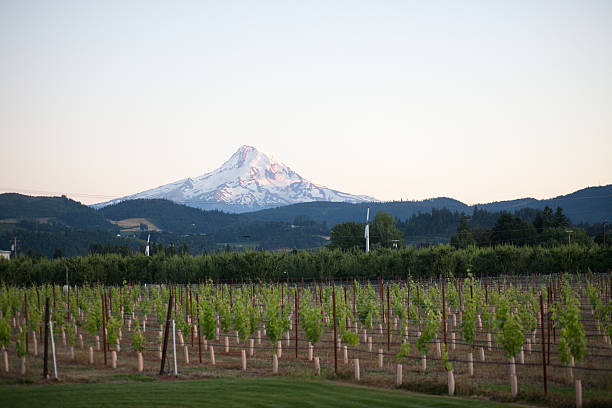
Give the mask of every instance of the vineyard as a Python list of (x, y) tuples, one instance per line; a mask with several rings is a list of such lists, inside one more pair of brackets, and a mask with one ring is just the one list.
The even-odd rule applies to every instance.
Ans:
[(180, 377), (186, 379), (237, 376), (317, 376), (385, 388), (398, 388), (430, 393), (467, 396), (559, 406), (612, 406), (612, 309), (610, 275), (559, 274), (542, 276), (506, 276), (478, 279), (469, 274), (467, 278), (416, 280), (409, 277), (375, 281), (359, 280), (257, 283), (247, 282), (219, 283), (211, 280), (191, 285), (174, 284), (105, 286), (101, 285), (68, 286), (48, 285), (21, 287), (3, 285), (0, 292), (0, 315), (1, 378), (36, 382), (42, 377), (69, 382), (95, 382), (109, 374)]

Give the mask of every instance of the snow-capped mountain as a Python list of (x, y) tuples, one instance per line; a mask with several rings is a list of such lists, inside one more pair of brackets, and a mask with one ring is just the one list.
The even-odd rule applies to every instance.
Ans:
[(243, 212), (304, 202), (321, 201), (344, 202), (368, 202), (377, 200), (369, 196), (349, 194), (317, 185), (305, 179), (282, 163), (250, 146), (241, 147), (225, 162), (218, 169), (195, 178), (184, 179), (139, 193), (94, 205), (95, 209), (127, 200), (144, 198), (146, 199), (161, 198), (194, 207), (206, 209), (220, 209), (232, 212)]

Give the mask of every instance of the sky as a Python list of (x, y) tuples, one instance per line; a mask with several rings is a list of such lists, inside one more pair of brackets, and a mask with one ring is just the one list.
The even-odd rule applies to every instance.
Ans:
[(56, 195), (65, 194), (88, 205), (213, 171), (242, 145), (250, 145), (278, 159), (314, 183), (354, 194), (365, 194), (383, 200), (418, 200), (446, 195), (470, 204), (526, 197), (549, 198), (586, 187), (612, 183), (612, 1), (600, 1), (264, 1), (60, 1), (0, 0), (0, 192)]

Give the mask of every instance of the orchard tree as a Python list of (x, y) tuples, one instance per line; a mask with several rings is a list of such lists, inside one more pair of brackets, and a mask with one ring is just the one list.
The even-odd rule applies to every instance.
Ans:
[(384, 211), (378, 211), (374, 219), (371, 229), (371, 243), (375, 246), (390, 248), (392, 247), (394, 241), (401, 241), (402, 237), (402, 234), (396, 226), (397, 223), (390, 214)]
[(329, 244), (330, 249), (339, 249), (348, 250), (356, 247), (361, 248), (365, 248), (364, 225), (353, 222), (345, 222), (347, 223), (337, 224), (331, 229), (330, 238), (331, 243)]

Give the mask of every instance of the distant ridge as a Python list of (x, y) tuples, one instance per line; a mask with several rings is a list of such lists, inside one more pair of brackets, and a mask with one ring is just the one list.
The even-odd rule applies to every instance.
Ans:
[(472, 205), (468, 205), (454, 199), (445, 197), (436, 198), (419, 201), (405, 201), (358, 203), (353, 204), (345, 203), (304, 203), (254, 212), (249, 214), (253, 219), (288, 222), (299, 216), (306, 216), (318, 222), (327, 222), (329, 226), (348, 221), (363, 222), (366, 207), (370, 207), (373, 214), (380, 210), (386, 211), (393, 216), (402, 220), (419, 213), (430, 213), (432, 208), (439, 209), (446, 208), (450, 210), (471, 214), (474, 208), (484, 209), (490, 212), (513, 212), (522, 208), (543, 209), (546, 205), (554, 209), (558, 206), (562, 207), (566, 215), (575, 223), (594, 223), (612, 219), (612, 185), (590, 187), (565, 195), (543, 200), (528, 198)]
[(183, 205), (176, 206), (171, 201), (159, 199), (130, 200), (104, 207), (103, 211), (98, 211), (66, 198), (56, 197), (33, 197), (12, 193), (0, 194), (0, 222), (4, 219), (25, 219), (53, 217), (67, 224), (83, 227), (104, 229), (113, 227), (107, 220), (144, 217), (153, 220), (164, 229), (164, 225), (173, 225), (182, 231), (189, 231), (191, 223), (202, 226), (219, 223), (226, 225), (242, 220), (291, 223), (298, 217), (307, 218), (320, 223), (325, 222), (329, 228), (338, 223), (350, 221), (363, 222), (366, 207), (371, 207), (372, 217), (380, 210), (386, 211), (394, 217), (404, 220), (415, 214), (422, 213), (431, 213), (432, 209), (444, 209), (471, 214), (476, 207), (491, 212), (514, 212), (523, 208), (543, 209), (546, 205), (552, 208), (561, 207), (574, 224), (612, 221), (612, 185), (596, 187), (590, 187), (568, 194), (544, 200), (528, 198), (472, 205), (470, 206), (452, 198), (442, 197), (418, 201), (372, 202), (353, 203), (320, 201), (276, 206), (271, 208), (243, 213), (241, 217), (217, 211), (208, 211), (204, 213), (199, 209)]
[[(419, 213), (430, 215), (417, 217), (418, 223), (405, 230), (404, 242), (413, 244), (439, 242), (447, 242), (455, 231), (459, 213), (463, 212), (470, 217), (477, 206), (470, 206), (450, 198), (437, 198), (419, 201), (375, 202), (366, 203), (314, 202), (289, 205), (241, 214), (230, 214), (219, 211), (206, 211), (160, 199), (145, 199), (129, 200), (97, 210), (65, 197), (33, 197), (12, 193), (0, 194), (0, 249), (8, 249), (9, 242), (17, 236), (22, 253), (29, 251), (51, 257), (59, 247), (65, 256), (86, 255), (93, 244), (127, 245), (137, 251), (151, 233), (152, 242), (166, 246), (187, 244), (194, 252), (225, 250), (229, 244), (232, 248), (273, 249), (287, 248), (304, 249), (318, 248), (328, 243), (329, 229), (339, 223), (350, 221), (363, 223), (367, 207), (371, 207), (371, 220), (381, 210), (404, 222)], [(500, 211), (514, 212), (523, 208), (562, 207), (573, 224), (590, 223), (589, 234), (599, 233), (602, 228), (601, 222), (612, 219), (612, 185), (582, 189), (570, 194), (545, 200), (525, 199), (483, 204), (479, 204), (477, 208), (499, 216)], [(490, 229), (497, 218), (488, 218), (488, 225), (476, 224)], [(120, 226), (128, 224), (133, 227), (127, 228)]]
[(563, 208), (565, 214), (575, 223), (585, 222), (592, 223), (608, 220), (612, 220), (612, 184), (609, 185), (589, 187), (581, 189), (567, 195), (563, 195), (548, 199), (540, 200), (532, 198), (525, 198), (514, 200), (496, 202), (484, 204), (478, 204), (470, 207), (476, 207), (493, 212), (504, 211), (513, 212), (518, 209), (525, 208), (543, 209), (546, 205), (554, 209), (559, 206)]

